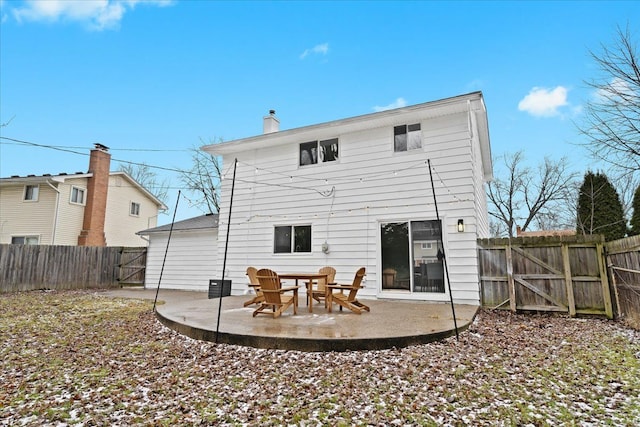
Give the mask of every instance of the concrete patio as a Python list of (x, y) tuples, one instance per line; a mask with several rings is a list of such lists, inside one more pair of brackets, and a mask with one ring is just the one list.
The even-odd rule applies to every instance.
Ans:
[[(300, 298), (298, 313), (294, 316), (291, 307), (280, 317), (275, 319), (263, 315), (251, 317), (256, 306), (242, 307), (248, 296), (223, 296), (216, 341), (216, 329), (220, 299), (208, 299), (207, 292), (193, 292), (160, 289), (156, 309), (157, 318), (166, 326), (184, 335), (201, 340), (262, 348), (283, 349), (306, 351), (329, 351), (374, 350), (428, 343), (455, 335), (455, 329), (450, 304), (399, 300), (363, 300), (372, 310), (359, 315), (348, 311), (339, 311), (337, 307), (330, 314), (321, 303), (313, 306), (313, 313), (309, 313), (304, 297)], [(477, 306), (455, 304), (458, 332), (465, 330), (476, 316)], [(156, 290), (132, 288), (109, 290), (107, 294), (114, 297), (155, 299)]]

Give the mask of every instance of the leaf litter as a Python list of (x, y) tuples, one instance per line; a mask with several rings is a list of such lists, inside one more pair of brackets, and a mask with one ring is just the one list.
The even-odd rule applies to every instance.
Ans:
[(640, 333), (617, 322), (600, 319), (575, 319), (560, 315), (518, 314), (481, 309), (470, 327), (456, 338), (399, 349), (372, 351), (316, 353), (252, 348), (193, 340), (164, 327), (155, 319), (150, 301), (107, 297), (102, 291), (39, 291), (5, 294), (0, 299), (0, 426), (145, 426), (149, 425), (308, 426), (404, 426), (517, 425), (522, 426), (595, 425), (640, 426)]

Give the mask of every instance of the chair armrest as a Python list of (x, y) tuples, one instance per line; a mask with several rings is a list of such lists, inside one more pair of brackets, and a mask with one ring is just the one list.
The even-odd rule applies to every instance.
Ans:
[(278, 291), (296, 291), (301, 287), (299, 286), (293, 286), (289, 287), (283, 287)]
[(350, 285), (328, 284), (327, 287), (333, 289), (354, 289), (354, 287)]

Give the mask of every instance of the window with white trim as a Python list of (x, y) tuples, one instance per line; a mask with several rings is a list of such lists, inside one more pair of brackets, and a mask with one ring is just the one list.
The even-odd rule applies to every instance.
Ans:
[(422, 144), (421, 127), (419, 123), (415, 124), (401, 125), (394, 127), (394, 152), (402, 152), (422, 148)]
[(274, 233), (274, 253), (297, 253), (301, 252), (306, 253), (311, 253), (311, 225), (289, 226), (275, 226)]
[(12, 244), (29, 245), (38, 245), (39, 243), (39, 237), (37, 236), (13, 236), (11, 242)]
[(38, 200), (39, 192), (39, 185), (25, 185), (24, 194), (24, 201), (36, 201)]
[(85, 194), (86, 190), (82, 188), (78, 187), (72, 187), (71, 190), (70, 202), (74, 204), (78, 204), (83, 205), (85, 204)]
[(338, 138), (333, 138), (331, 139), (301, 143), (299, 147), (299, 165), (303, 166), (320, 163), (330, 162), (338, 160), (339, 156), (339, 147)]
[(131, 202), (130, 207), (130, 215), (133, 216), (139, 216), (140, 214), (140, 204), (135, 202)]

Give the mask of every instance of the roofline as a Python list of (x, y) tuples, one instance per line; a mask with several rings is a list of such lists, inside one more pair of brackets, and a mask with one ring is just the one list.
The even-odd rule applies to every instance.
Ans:
[[(46, 183), (51, 182), (64, 183), (67, 179), (89, 178), (93, 176), (93, 173), (89, 172), (87, 173), (65, 174), (51, 175), (47, 174), (35, 176), (36, 175), (23, 176), (25, 177), (15, 176), (3, 178), (0, 178), (0, 186), (6, 186), (18, 184), (37, 183)], [(157, 205), (160, 210), (167, 210), (168, 208), (165, 204), (134, 179), (130, 175), (123, 171), (114, 171), (109, 172), (109, 176), (122, 176), (131, 184), (143, 193)]]
[(134, 179), (127, 173), (122, 171), (109, 172), (110, 177), (111, 176), (121, 175), (142, 192), (148, 197), (156, 204), (159, 206), (160, 210), (167, 210), (168, 208), (164, 203)]
[(425, 117), (425, 109), (429, 109), (427, 116), (437, 117), (452, 114), (466, 113), (473, 114), (478, 128), (484, 179), (489, 182), (493, 177), (487, 113), (482, 92), (476, 91), (470, 93), (433, 101), (372, 113), (311, 125), (213, 144), (205, 145), (199, 148), (213, 155), (232, 155), (236, 153), (287, 144), (295, 141), (303, 143), (306, 138), (313, 139), (318, 139), (334, 137), (340, 133), (353, 132), (392, 125), (401, 118), (409, 121), (413, 112), (416, 117)]

